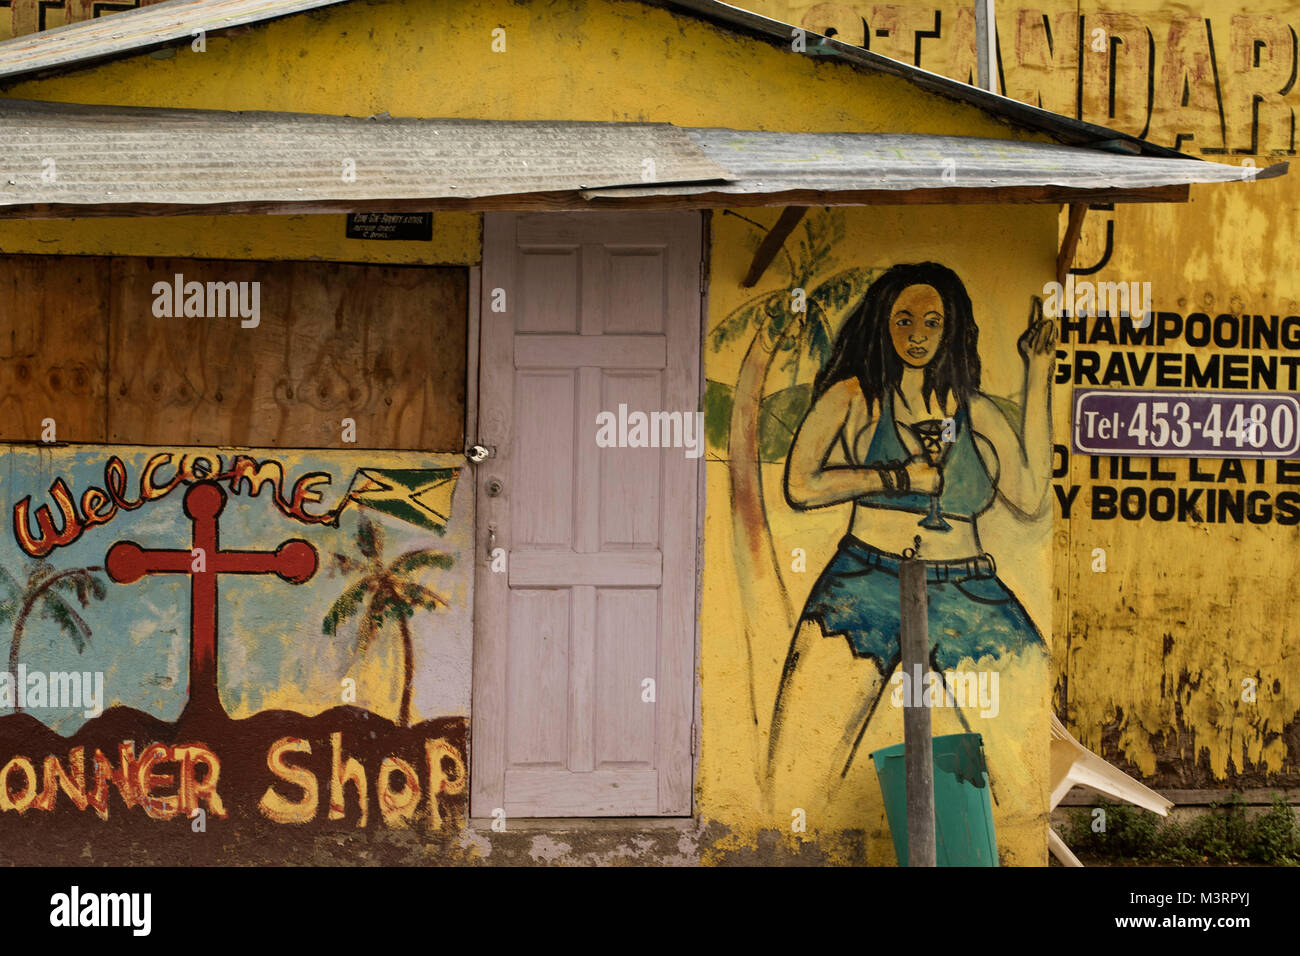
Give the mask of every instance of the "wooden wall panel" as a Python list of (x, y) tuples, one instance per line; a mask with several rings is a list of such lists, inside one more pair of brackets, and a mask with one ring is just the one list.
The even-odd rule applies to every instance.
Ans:
[[(39, 441), (43, 418), (56, 419), (56, 440), (168, 445), (191, 444), (450, 451), (462, 450), (466, 387), (467, 271), (459, 268), (381, 267), (310, 262), (264, 262), (147, 258), (0, 256), (0, 440)], [(257, 327), (243, 328), (240, 316), (155, 316), (155, 283), (172, 283), (178, 273), (188, 282), (259, 282)], [(355, 444), (343, 443), (342, 421), (355, 420)]]
[(103, 442), (105, 435), (105, 325), (110, 279), (107, 259), (86, 257), (0, 256), (0, 441), (40, 441), (43, 419), (53, 418), (57, 441)]
[[(109, 320), (109, 441), (148, 444), (225, 444), (259, 446), (458, 450), (463, 446), (467, 280), (465, 270), (360, 266), (325, 263), (122, 258), (113, 260), (112, 310)], [(179, 272), (186, 282), (260, 282), (258, 326), (245, 329), (239, 317), (159, 317), (154, 314), (155, 282), (172, 283)], [(342, 441), (342, 422), (346, 417), (356, 421), (356, 444)]]

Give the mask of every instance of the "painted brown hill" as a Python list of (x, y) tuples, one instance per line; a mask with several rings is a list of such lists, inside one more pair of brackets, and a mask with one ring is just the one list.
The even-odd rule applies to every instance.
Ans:
[[(437, 843), (450, 840), (466, 819), (468, 791), (466, 773), (467, 719), (460, 717), (432, 719), (407, 729), (361, 708), (340, 706), (311, 717), (288, 711), (265, 711), (244, 719), (204, 715), (170, 724), (133, 708), (115, 707), (94, 718), (69, 737), (60, 736), (26, 713), (0, 716), (0, 767), (10, 800), (22, 804), (26, 774), (13, 758), (27, 758), (36, 774), (39, 799), (23, 811), (0, 810), (0, 864), (173, 863), (306, 862), (302, 847), (321, 836), (370, 834), (403, 826), (403, 821), (385, 822), (380, 799), (380, 770), (386, 758), (394, 758), (409, 767), (421, 794), (408, 824), (414, 837)], [(69, 772), (73, 748), (84, 747), (86, 790), (96, 787), (95, 750), (102, 752), (116, 772), (121, 768), (120, 744), (134, 741), (135, 769), (150, 745), (206, 747), (220, 760), (216, 790), (227, 814), (224, 819), (207, 812), (205, 832), (195, 832), (193, 822), (181, 812), (166, 820), (152, 819), (141, 804), (128, 806), (115, 783), (108, 786), (107, 819), (101, 819), (91, 806), (81, 810), (57, 784), (52, 810), (38, 808), (47, 799), (44, 764), (51, 755)], [(315, 779), (317, 808), (308, 823), (276, 823), (257, 808), (269, 788), (296, 807), (305, 807), (308, 797), (300, 772)], [(343, 785), (341, 816), (330, 820), (334, 735), (340, 735), (339, 774), (345, 777), (349, 759), (359, 764), (365, 777), (366, 817), (363, 828), (361, 801), (355, 781)], [(268, 751), (282, 738), (297, 738), (311, 747), (285, 753), (284, 765), (301, 770), (293, 783), (271, 771)], [(154, 779), (151, 791), (156, 798), (178, 794), (179, 762), (165, 758), (152, 768), (154, 774), (172, 776), (170, 783)], [(389, 808), (411, 801), (405, 774), (388, 765)], [(200, 785), (207, 780), (206, 765), (193, 771)], [(435, 792), (436, 815), (430, 812), (429, 789)]]

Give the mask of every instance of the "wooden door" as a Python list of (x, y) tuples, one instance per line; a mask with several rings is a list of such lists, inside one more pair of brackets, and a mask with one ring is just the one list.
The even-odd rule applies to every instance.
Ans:
[(702, 459), (676, 447), (602, 447), (596, 444), (600, 412), (695, 412), (700, 408), (701, 218), (697, 212), (500, 214), (484, 216), (478, 441), (496, 454), (477, 466), (479, 546), (471, 755), (471, 814), (486, 818), (503, 809), (507, 817), (688, 815), (691, 811), (696, 592), (697, 500)]

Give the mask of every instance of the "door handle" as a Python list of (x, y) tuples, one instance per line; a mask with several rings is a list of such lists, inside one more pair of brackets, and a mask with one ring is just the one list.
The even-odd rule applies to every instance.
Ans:
[(490, 523), (487, 527), (488, 536), (487, 537), (487, 557), (489, 561), (493, 560), (494, 554), (496, 547), (496, 526)]
[(496, 456), (496, 450), (495, 446), (487, 446), (477, 443), (467, 446), (464, 453), (466, 458), (473, 464), (477, 464)]

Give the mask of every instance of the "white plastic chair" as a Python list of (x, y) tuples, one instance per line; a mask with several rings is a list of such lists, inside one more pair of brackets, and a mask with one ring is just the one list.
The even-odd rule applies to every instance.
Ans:
[[(1078, 743), (1053, 713), (1051, 723), (1050, 767), (1051, 791), (1050, 807), (1054, 810), (1067, 793), (1076, 785), (1086, 786), (1116, 799), (1123, 800), (1165, 817), (1174, 804), (1110, 764)], [(1083, 865), (1048, 824), (1049, 849), (1063, 865), (1079, 867)]]

